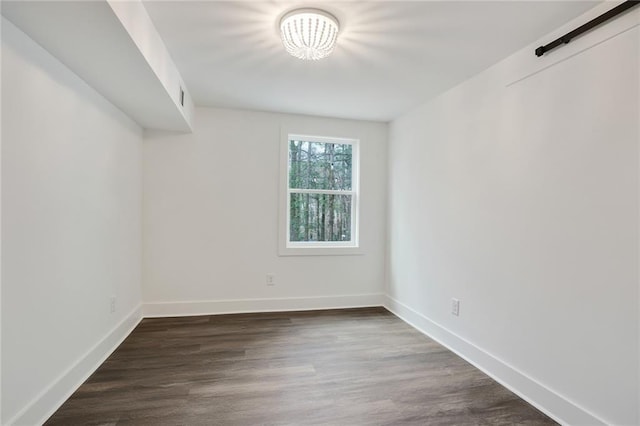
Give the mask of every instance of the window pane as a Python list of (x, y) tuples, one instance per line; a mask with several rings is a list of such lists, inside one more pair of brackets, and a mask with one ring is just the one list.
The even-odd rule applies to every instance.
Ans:
[(290, 241), (295, 242), (322, 241), (351, 241), (351, 195), (319, 194), (307, 194), (291, 193), (290, 198)]
[(352, 144), (325, 143), (289, 140), (289, 187), (299, 189), (347, 190), (352, 190)]

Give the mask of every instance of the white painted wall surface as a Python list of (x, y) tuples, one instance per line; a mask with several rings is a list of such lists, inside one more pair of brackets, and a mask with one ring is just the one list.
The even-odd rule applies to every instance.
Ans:
[[(2, 423), (35, 424), (65, 398), (92, 365), (84, 366), (88, 359), (99, 361), (101, 344), (138, 308), (141, 300), (141, 129), (65, 67), (10, 23), (2, 19)], [(116, 313), (111, 314), (109, 299), (112, 295), (117, 297)]]
[[(143, 296), (147, 315), (250, 310), (287, 309), (365, 304), (383, 292), (386, 202), (386, 124), (291, 115), (218, 109), (196, 108), (193, 134), (146, 133), (144, 143), (143, 196)], [(281, 125), (294, 133), (360, 138), (361, 178), (360, 238), (363, 256), (278, 256), (278, 205)], [(266, 286), (266, 273), (276, 274), (276, 286)], [(165, 307), (147, 305), (167, 303)]]
[[(638, 259), (638, 158), (639, 15), (637, 10), (539, 59), (533, 55), (533, 49), (612, 7), (608, 3), (437, 98), (418, 107), (391, 123), (389, 147), (390, 303), (423, 317), (445, 342), (460, 338), (470, 344), (460, 351), (471, 360), (483, 364), (469, 348), (473, 346), (487, 352), (498, 363), (523, 374), (583, 411), (584, 417), (620, 425), (638, 424), (638, 343), (639, 314)], [(580, 417), (547, 404), (546, 411), (569, 424)], [(451, 297), (460, 299), (460, 317), (451, 316)], [(523, 393), (531, 401), (540, 403), (542, 393)]]
[[(0, 425), (2, 422), (2, 388), (1, 384), (2, 372), (2, 317), (1, 313), (2, 301), (2, 243), (1, 245), (2, 237), (2, 227), (1, 225), (2, 219), (2, 160), (1, 162), (2, 154), (2, 139), (1, 135), (2, 123), (1, 116), (2, 118), (2, 104), (0, 101)], [(0, 49), (0, 65), (2, 62), (2, 49)], [(2, 19), (0, 19), (0, 35), (2, 30)], [(1, 81), (0, 82), (0, 97), (2, 92)], [(1, 69), (0, 71), (0, 77), (1, 75)]]

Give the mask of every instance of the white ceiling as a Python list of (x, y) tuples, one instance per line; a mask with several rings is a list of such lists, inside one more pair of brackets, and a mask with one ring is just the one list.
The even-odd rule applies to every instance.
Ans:
[[(273, 111), (345, 118), (387, 121), (395, 118), (412, 107), (450, 88), (481, 71), (596, 5), (597, 2), (571, 1), (441, 1), (365, 1), (321, 2), (273, 1), (144, 1), (146, 7), (185, 81), (196, 105)], [(341, 31), (336, 48), (330, 57), (317, 62), (294, 59), (284, 51), (277, 30), (278, 17), (296, 7), (320, 7), (335, 15), (341, 23)]]

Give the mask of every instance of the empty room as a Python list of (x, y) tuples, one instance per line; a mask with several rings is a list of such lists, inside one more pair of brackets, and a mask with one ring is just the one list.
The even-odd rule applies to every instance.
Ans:
[(35, 1), (1, 0), (0, 424), (5, 425), (640, 425), (640, 1), (201, 1), (121, 0)]

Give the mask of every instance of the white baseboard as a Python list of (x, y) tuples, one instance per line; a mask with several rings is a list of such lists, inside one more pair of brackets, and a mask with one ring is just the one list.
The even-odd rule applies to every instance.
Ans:
[(239, 313), (311, 310), (383, 306), (414, 328), (446, 347), (561, 424), (572, 425), (606, 425), (604, 421), (573, 402), (433, 321), (404, 304), (384, 294), (364, 294), (358, 295), (298, 298), (227, 300), (182, 302), (145, 303), (134, 310), (56, 380), (6, 424), (11, 425), (32, 425), (44, 423), (106, 359), (140, 322), (143, 317), (166, 317)]
[(559, 423), (567, 425), (606, 425), (606, 422), (578, 405), (499, 359), (397, 300), (385, 294), (385, 308), (416, 329), (444, 346), (482, 371), (532, 405)]
[(7, 425), (39, 425), (44, 423), (80, 386), (108, 357), (133, 330), (142, 319), (142, 306), (140, 304), (103, 338), (90, 349), (46, 388), (30, 403), (12, 418)]
[(143, 304), (144, 317), (163, 317), (186, 316), (243, 313), (309, 310), (382, 306), (384, 302), (384, 294), (368, 294), (337, 296), (331, 296), (296, 298), (247, 299), (235, 300), (222, 300), (175, 302), (152, 302)]

